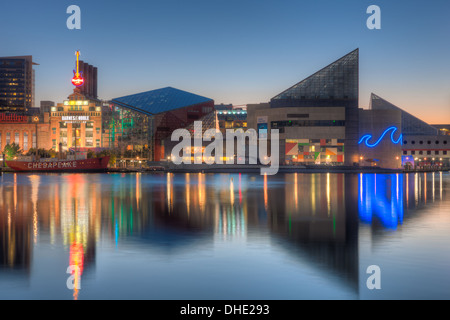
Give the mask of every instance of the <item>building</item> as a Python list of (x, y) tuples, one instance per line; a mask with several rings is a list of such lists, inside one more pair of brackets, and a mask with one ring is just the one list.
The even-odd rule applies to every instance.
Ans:
[(20, 114), (4, 113), (0, 113), (0, 151), (3, 152), (8, 144), (14, 143), (19, 146), (22, 151), (26, 153), (32, 148), (46, 149), (47, 150), (51, 149), (49, 123), (49, 118), (48, 114), (44, 115), (36, 115), (32, 117)]
[(440, 135), (450, 135), (450, 124), (438, 124), (436, 125), (431, 125), (435, 128), (439, 130), (440, 131), (438, 131)]
[(376, 166), (384, 168), (388, 168), (397, 169), (401, 168), (402, 152), (402, 133), (401, 129), (402, 125), (402, 114), (400, 110), (385, 110), (369, 109), (369, 110), (359, 109), (359, 129), (360, 133), (359, 150), (359, 166)]
[(86, 99), (93, 100), (97, 100), (98, 98), (97, 84), (98, 76), (98, 71), (97, 67), (95, 67), (81, 60), (79, 62), (79, 70), (82, 74), (84, 81), (83, 85), (80, 88), (80, 93), (85, 96)]
[[(111, 100), (111, 117), (105, 120), (105, 132), (108, 132), (110, 147), (124, 150), (138, 150), (143, 157), (157, 161), (166, 159), (170, 156), (172, 147), (179, 142), (172, 142), (170, 138), (173, 131), (180, 128), (185, 128), (197, 120), (202, 120), (207, 116), (214, 113), (214, 100), (171, 87), (159, 89), (117, 98)], [(150, 154), (145, 154), (146, 149)]]
[[(444, 125), (438, 126), (432, 126), (403, 110), (377, 95), (372, 93), (371, 98), (371, 109), (381, 114), (386, 113), (396, 113), (400, 115), (401, 122), (397, 124), (402, 135), (402, 140), (399, 146), (401, 149), (401, 165), (421, 168), (438, 167), (450, 167), (450, 136), (445, 134), (445, 129), (449, 127)], [(391, 124), (389, 117), (385, 117), (384, 128), (387, 129)], [(392, 158), (394, 154), (390, 155), (386, 154), (386, 157)], [(398, 157), (396, 151), (395, 158), (399, 158)], [(388, 138), (384, 141), (389, 142)], [(378, 147), (377, 152), (381, 151)]]
[(101, 143), (102, 139), (102, 106), (98, 102), (87, 99), (78, 88), (75, 88), (73, 93), (63, 103), (59, 103), (55, 106), (51, 107), (50, 120), (50, 129), (51, 127), (50, 138), (51, 148), (58, 152), (61, 143), (62, 151), (67, 151), (71, 148), (95, 148), (102, 147)]
[(51, 101), (40, 101), (40, 113), (50, 113), (51, 111), (51, 107), (55, 106), (55, 102)]
[(32, 56), (14, 56), (10, 57), (0, 57), (0, 112), (25, 113), (35, 105), (35, 77), (33, 65), (39, 65), (32, 61)]
[(352, 165), (359, 162), (358, 149), (359, 121), (358, 101), (359, 97), (359, 50), (357, 49), (279, 94), (268, 103), (247, 106), (248, 127), (260, 130), (267, 130), (269, 138), (271, 129), (278, 129), (280, 136), (280, 164), (319, 164)]
[(217, 116), (217, 119), (219, 123), (219, 127), (223, 135), (226, 133), (226, 129), (239, 129), (241, 128), (245, 130), (247, 127), (247, 113), (246, 106), (240, 106), (226, 105), (222, 104), (220, 105), (216, 105), (215, 108)]

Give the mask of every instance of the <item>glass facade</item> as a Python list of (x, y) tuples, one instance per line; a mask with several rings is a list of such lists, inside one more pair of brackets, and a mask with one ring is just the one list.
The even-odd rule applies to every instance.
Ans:
[(158, 161), (165, 158), (170, 152), (170, 146), (168, 142), (173, 131), (179, 128), (184, 128), (195, 121), (200, 120), (208, 113), (214, 114), (214, 100), (173, 88), (168, 87), (123, 97), (112, 99), (109, 111), (104, 113), (103, 124), (105, 138), (113, 148), (119, 148), (121, 155), (137, 156)]
[[(158, 114), (164, 112), (170, 111), (188, 106), (200, 104), (213, 101), (211, 99), (191, 93), (170, 87), (163, 88), (127, 96), (113, 99), (112, 102), (147, 114)], [(212, 112), (214, 108), (210, 108), (208, 112)]]
[(404, 136), (411, 135), (438, 135), (438, 129), (415, 117), (407, 112), (376, 95), (372, 93), (371, 96), (371, 109), (376, 110), (401, 110), (402, 126), (402, 132)]
[(358, 49), (347, 55), (319, 71), (276, 96), (271, 100), (289, 100), (328, 99), (358, 99)]

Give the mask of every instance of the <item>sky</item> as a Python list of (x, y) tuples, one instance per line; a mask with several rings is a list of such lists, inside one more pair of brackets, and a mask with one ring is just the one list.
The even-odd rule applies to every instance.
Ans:
[[(105, 100), (169, 86), (214, 99), (216, 104), (222, 103), (240, 105), (265, 102), (291, 86), (355, 49), (360, 48), (360, 107), (367, 109), (372, 92), (431, 124), (450, 123), (450, 1), (446, 0), (253, 0), (129, 0), (125, 1), (83, 0), (0, 0), (0, 56), (31, 55), (36, 63), (36, 107), (42, 99), (61, 103), (74, 90), (71, 81), (75, 64), (75, 50), (81, 51), (80, 59), (98, 68), (98, 97)], [(69, 30), (66, 25), (67, 9), (71, 5), (78, 5), (81, 10), (81, 30)], [(371, 4), (381, 8), (381, 30), (369, 30), (365, 23), (370, 16), (366, 11)]]

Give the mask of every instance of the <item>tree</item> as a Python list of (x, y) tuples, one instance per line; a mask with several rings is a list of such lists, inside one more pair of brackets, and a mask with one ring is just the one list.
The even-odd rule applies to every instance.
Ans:
[[(54, 158), (57, 156), (57, 152), (52, 149), (47, 150), (42, 148), (38, 149), (38, 156), (41, 158)], [(34, 148), (30, 148), (26, 154), (26, 156), (31, 156), (36, 155), (36, 149)]]
[(109, 163), (111, 166), (115, 166), (117, 157), (120, 153), (120, 150), (116, 149), (110, 149), (108, 150), (104, 150), (96, 154), (97, 159), (98, 158), (106, 156), (109, 156), (110, 158)]
[(93, 150), (89, 149), (87, 153), (87, 157), (88, 159), (95, 158), (96, 156), (96, 154)]
[(13, 143), (5, 146), (4, 152), (6, 157), (6, 160), (12, 160), (16, 157), (23, 154), (22, 153), (23, 151), (21, 150), (19, 145), (14, 143)]

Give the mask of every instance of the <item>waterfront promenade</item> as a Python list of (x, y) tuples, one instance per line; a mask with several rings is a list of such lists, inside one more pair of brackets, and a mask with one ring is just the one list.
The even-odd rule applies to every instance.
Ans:
[[(135, 167), (124, 167), (120, 168), (112, 167), (106, 171), (111, 173), (156, 172), (189, 173), (260, 173), (263, 166), (259, 165), (218, 165), (194, 164), (188, 165), (184, 164), (180, 165), (175, 165), (171, 163), (163, 162), (153, 163), (149, 166)], [(445, 172), (450, 171), (449, 167), (416, 169), (406, 170), (402, 168), (396, 169), (390, 169), (377, 167), (363, 166), (328, 166), (324, 165), (306, 166), (291, 166), (280, 166), (277, 173), (381, 173), (379, 174), (402, 173), (429, 172)], [(15, 172), (11, 168), (5, 167), (0, 169), (0, 176), (2, 172)]]

